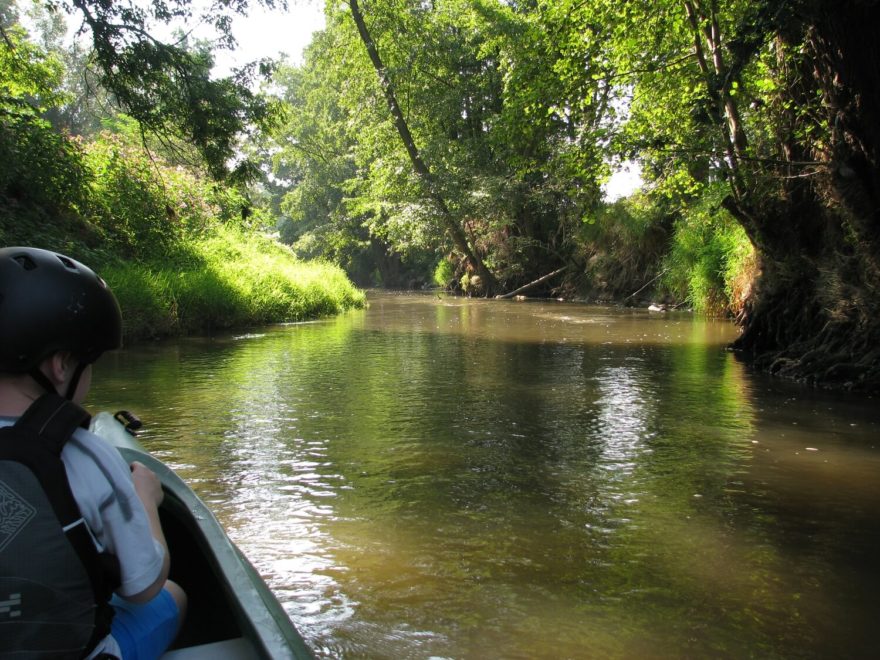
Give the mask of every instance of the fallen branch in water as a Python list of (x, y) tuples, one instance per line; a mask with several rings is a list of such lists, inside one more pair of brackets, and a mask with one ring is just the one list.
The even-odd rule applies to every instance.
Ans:
[(495, 299), (509, 299), (529, 289), (534, 287), (567, 270), (569, 266), (564, 266), (527, 284), (511, 292), (501, 295), (496, 295)]
[(659, 274), (649, 281), (636, 291), (625, 298), (624, 300), (628, 300), (633, 297), (640, 293), (649, 286), (665, 274), (669, 269), (665, 269), (659, 273)]

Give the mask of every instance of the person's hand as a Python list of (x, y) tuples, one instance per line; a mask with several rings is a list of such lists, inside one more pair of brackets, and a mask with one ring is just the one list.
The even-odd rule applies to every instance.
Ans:
[(158, 507), (163, 500), (164, 496), (161, 483), (156, 474), (140, 462), (135, 461), (130, 465), (135, 491), (144, 503), (151, 503)]

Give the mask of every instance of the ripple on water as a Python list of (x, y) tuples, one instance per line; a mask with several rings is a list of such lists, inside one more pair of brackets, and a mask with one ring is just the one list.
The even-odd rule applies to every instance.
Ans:
[(275, 328), (238, 340), (218, 338), (122, 352), (104, 396), (116, 410), (119, 391), (139, 397), (127, 406), (150, 422), (144, 442), (191, 482), (278, 595), (319, 657), (655, 657), (658, 649), (674, 657), (864, 657), (872, 647), (880, 579), (873, 556), (880, 536), (880, 468), (877, 408), (768, 385), (752, 377), (721, 347), (734, 336), (733, 328), (676, 315), (651, 318), (640, 312), (548, 303), (513, 305), (480, 301), (378, 296), (370, 309), (323, 323)]

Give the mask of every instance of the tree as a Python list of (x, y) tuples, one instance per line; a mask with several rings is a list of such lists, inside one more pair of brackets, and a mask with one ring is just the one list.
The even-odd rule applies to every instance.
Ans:
[(357, 0), (348, 0), (351, 13), (361, 39), (379, 78), (383, 92), (395, 125), (414, 169), (425, 188), (428, 196), (433, 202), (453, 243), (481, 278), (483, 287), (487, 295), (492, 295), (498, 288), (498, 282), (494, 274), (490, 272), (482, 260), (472, 248), (459, 220), (453, 215), (437, 184), (435, 176), (431, 171), (419, 151), (402, 110), (397, 100), (394, 85), (382, 61), (381, 56), (366, 24)]
[(18, 16), (13, 5), (9, 4), (2, 8), (0, 15), (0, 95), (0, 104), (5, 110), (5, 114), (32, 116), (60, 103), (64, 97), (58, 90), (63, 73), (63, 65), (57, 56), (31, 41), (26, 32), (18, 21)]
[(640, 6), (631, 17), (642, 29), (618, 40), (615, 48), (633, 87), (629, 135), (658, 184), (695, 196), (705, 186), (722, 179), (729, 189), (723, 204), (747, 232), (760, 257), (761, 278), (744, 320), (744, 333), (735, 345), (773, 372), (819, 381), (843, 381), (855, 386), (875, 387), (880, 377), (880, 353), (875, 349), (879, 329), (874, 312), (878, 304), (878, 150), (877, 54), (870, 28), (880, 17), (880, 4), (872, 2), (809, 0), (718, 3), (714, 0), (687, 0)]
[(880, 22), (880, 2), (815, 0), (784, 8), (768, 1), (766, 8), (774, 10), (777, 71), (793, 104), (780, 103), (779, 156), (783, 163), (775, 170), (780, 182), (775, 208), (769, 213), (754, 203), (739, 205), (741, 222), (754, 230), (767, 270), (762, 298), (757, 299), (739, 346), (761, 357), (771, 370), (787, 374), (874, 388), (880, 383), (880, 324), (875, 314), (880, 302), (877, 285), (880, 280), (880, 115), (878, 50), (871, 26)]
[[(345, 137), (356, 172), (345, 183), (342, 204), (348, 216), (358, 216), (370, 231), (403, 252), (416, 244), (436, 253), (453, 252), (461, 268), (492, 284), (474, 263), (480, 259), (503, 288), (512, 288), (566, 264), (573, 258), (571, 237), (588, 209), (600, 200), (599, 182), (605, 170), (600, 144), (606, 139), (613, 116), (613, 89), (596, 76), (576, 78), (572, 73), (598, 61), (603, 39), (598, 28), (586, 42), (581, 31), (562, 34), (566, 18), (550, 9), (518, 9), (493, 0), (448, 0), (426, 4), (373, 0), (329, 13), (324, 46), (333, 50), (304, 65), (310, 80), (326, 79), (321, 96), (336, 95), (337, 119), (319, 124)], [(339, 141), (323, 131), (329, 149), (314, 146), (318, 132), (309, 132), (310, 153), (334, 152)], [(578, 52), (580, 63), (567, 61), (565, 52)], [(296, 150), (303, 151), (302, 134), (297, 134)]]
[[(209, 49), (189, 47), (185, 39), (172, 43), (164, 42), (151, 35), (153, 24), (196, 19), (212, 24), (219, 32), (221, 46), (231, 47), (235, 44), (230, 32), (231, 14), (244, 12), (249, 4), (246, 0), (213, 3), (202, 15), (194, 16), (191, 3), (186, 0), (155, 0), (147, 5), (133, 1), (105, 2), (101, 0), (63, 0), (43, 3), (50, 10), (60, 8), (70, 14), (78, 14), (91, 38), (93, 60), (98, 72), (98, 81), (123, 111), (138, 121), (145, 134), (151, 134), (167, 144), (180, 140), (193, 146), (202, 156), (210, 172), (218, 179), (229, 175), (228, 164), (234, 160), (238, 137), (249, 130), (273, 120), (274, 107), (252, 91), (249, 85), (255, 73), (267, 73), (266, 64), (246, 68), (229, 78), (215, 79), (211, 77), (212, 60)], [(245, 180), (254, 174), (250, 163), (240, 163), (231, 174)], [(275, 6), (275, 0), (258, 0), (263, 6)]]
[(297, 253), (306, 258), (323, 258), (342, 264), (349, 274), (361, 281), (368, 281), (360, 263), (367, 232), (357, 214), (348, 213), (344, 203), (346, 183), (357, 175), (352, 140), (345, 129), (345, 112), (338, 102), (339, 70), (327, 56), (337, 50), (333, 35), (327, 32), (317, 33), (305, 54), (307, 65), (300, 67), (281, 65), (275, 73), (273, 82), (286, 109), (283, 121), (276, 126), (272, 137), (265, 146), (263, 160), (272, 162), (268, 182), (278, 200), (279, 228), (282, 240), (295, 246)]

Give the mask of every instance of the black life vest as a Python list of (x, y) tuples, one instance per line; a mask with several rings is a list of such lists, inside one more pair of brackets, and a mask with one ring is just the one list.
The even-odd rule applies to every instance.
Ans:
[(105, 553), (99, 553), (72, 494), (61, 455), (63, 447), (77, 428), (88, 424), (89, 414), (82, 408), (55, 394), (46, 394), (32, 404), (14, 425), (0, 429), (0, 659), (83, 658), (109, 633), (113, 611), (108, 601), (119, 582), (118, 560)]

